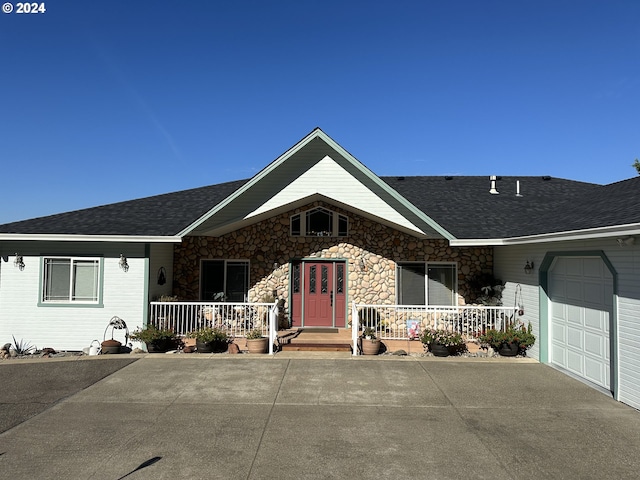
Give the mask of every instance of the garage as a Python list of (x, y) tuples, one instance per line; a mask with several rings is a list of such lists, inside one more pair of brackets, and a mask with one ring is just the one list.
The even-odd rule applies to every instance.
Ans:
[(555, 257), (549, 270), (550, 332), (549, 360), (551, 364), (596, 385), (611, 390), (610, 341), (610, 323), (613, 317), (613, 278), (608, 268), (600, 257)]

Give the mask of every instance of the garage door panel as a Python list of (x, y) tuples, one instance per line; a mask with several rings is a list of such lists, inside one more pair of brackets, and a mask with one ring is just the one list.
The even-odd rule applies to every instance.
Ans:
[(583, 292), (582, 284), (578, 281), (574, 280), (566, 280), (566, 289), (565, 298), (569, 300), (582, 301), (584, 297)]
[(613, 284), (611, 275), (601, 258), (557, 257), (549, 274), (550, 321), (551, 345), (549, 350), (551, 363), (567, 370), (589, 381), (608, 388), (610, 380), (609, 329), (613, 299)]
[(583, 334), (582, 330), (574, 328), (569, 327), (567, 330), (567, 337), (566, 344), (573, 348), (578, 349), (583, 349)]

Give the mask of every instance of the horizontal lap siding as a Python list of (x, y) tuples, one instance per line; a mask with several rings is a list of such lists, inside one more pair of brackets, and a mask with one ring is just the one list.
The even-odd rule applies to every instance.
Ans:
[[(38, 245), (32, 244), (29, 251), (24, 245), (15, 245), (10, 251), (17, 249), (24, 255), (25, 269), (21, 271), (12, 265), (14, 254), (10, 254), (9, 262), (3, 263), (0, 272), (0, 343), (12, 342), (12, 335), (18, 340), (22, 339), (40, 348), (49, 347), (59, 350), (81, 350), (95, 339), (102, 341), (109, 320), (116, 315), (125, 320), (130, 329), (142, 324), (146, 302), (144, 291), (146, 273), (143, 244), (130, 246), (97, 243), (89, 244), (44, 244)], [(40, 297), (41, 255), (82, 256), (92, 256), (103, 257), (103, 303), (101, 307), (87, 306), (38, 306)], [(119, 266), (119, 258), (121, 251), (128, 258), (129, 270), (125, 273)], [(125, 336), (117, 331), (114, 338), (123, 341)], [(3, 252), (9, 247), (3, 245)]]
[[(495, 275), (508, 283), (503, 295), (503, 301), (506, 306), (513, 302), (516, 284), (521, 283), (525, 302), (525, 321), (531, 321), (537, 334), (537, 345), (539, 341), (539, 305), (537, 284), (539, 267), (547, 252), (558, 252), (603, 251), (617, 272), (618, 288), (617, 322), (618, 366), (618, 396), (619, 400), (640, 410), (640, 245), (621, 247), (617, 245), (616, 238), (612, 237), (608, 239), (589, 241), (560, 242), (544, 244), (534, 244), (522, 246), (498, 247), (494, 248), (494, 261)], [(528, 259), (535, 262), (535, 268), (533, 274), (525, 276), (523, 267)], [(538, 358), (539, 352), (535, 346), (530, 353), (531, 357)]]

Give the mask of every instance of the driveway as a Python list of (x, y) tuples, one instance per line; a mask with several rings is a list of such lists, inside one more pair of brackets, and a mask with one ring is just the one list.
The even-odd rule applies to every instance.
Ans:
[(151, 355), (132, 363), (0, 435), (0, 467), (17, 479), (38, 476), (81, 479), (198, 478), (207, 479), (377, 479), (381, 478), (570, 479), (637, 478), (640, 466), (640, 413), (577, 381), (543, 365), (532, 362), (389, 357), (381, 358), (260, 358), (220, 355), (210, 357)]

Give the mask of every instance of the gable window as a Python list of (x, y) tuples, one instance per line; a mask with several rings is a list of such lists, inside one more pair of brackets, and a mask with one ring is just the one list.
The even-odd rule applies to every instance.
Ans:
[(398, 263), (397, 271), (398, 293), (398, 305), (432, 305), (453, 306), (457, 304), (457, 270), (455, 264), (439, 263)]
[(94, 304), (99, 302), (100, 274), (100, 258), (49, 257), (43, 259), (43, 282), (42, 301), (46, 303), (81, 303)]
[(290, 219), (290, 232), (291, 236), (348, 236), (348, 217), (337, 213), (322, 207), (319, 207), (294, 215)]
[(248, 297), (249, 275), (249, 262), (242, 260), (203, 260), (201, 267), (201, 300), (206, 301), (231, 302), (246, 302)]

